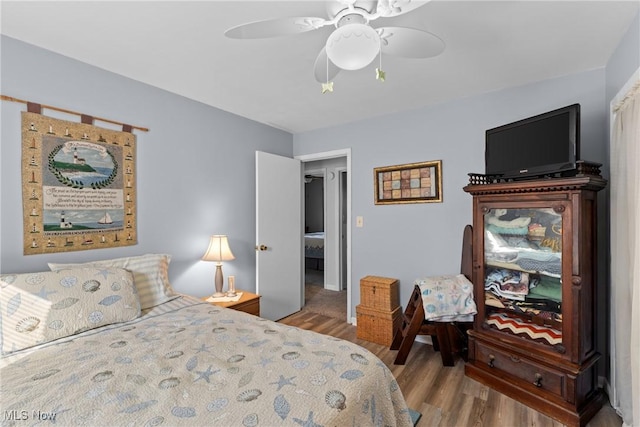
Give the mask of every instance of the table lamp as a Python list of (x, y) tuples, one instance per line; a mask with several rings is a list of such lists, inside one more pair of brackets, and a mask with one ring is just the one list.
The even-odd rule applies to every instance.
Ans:
[(216, 297), (221, 297), (225, 295), (222, 291), (224, 282), (222, 271), (222, 261), (227, 261), (235, 259), (235, 258), (230, 249), (226, 235), (212, 235), (210, 241), (209, 246), (206, 252), (202, 258), (205, 261), (217, 261), (215, 277), (215, 293), (211, 296)]

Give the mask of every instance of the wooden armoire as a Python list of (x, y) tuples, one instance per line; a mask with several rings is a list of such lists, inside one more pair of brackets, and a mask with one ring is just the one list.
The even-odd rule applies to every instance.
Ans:
[(469, 331), (469, 358), (465, 368), (466, 375), (566, 425), (584, 426), (602, 406), (603, 396), (597, 385), (597, 365), (600, 355), (596, 348), (596, 322), (597, 304), (607, 304), (596, 300), (596, 288), (607, 284), (598, 282), (596, 271), (596, 193), (607, 185), (595, 167), (574, 176), (517, 181), (491, 181), (480, 175), (471, 175), (470, 184), (463, 189), (473, 196), (473, 280), (478, 311), (473, 329)]

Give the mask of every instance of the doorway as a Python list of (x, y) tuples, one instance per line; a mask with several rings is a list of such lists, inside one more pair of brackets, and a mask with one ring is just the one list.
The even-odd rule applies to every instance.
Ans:
[(308, 165), (303, 164), (304, 176), (304, 268), (304, 283), (324, 288), (325, 284), (324, 272), (325, 252), (325, 235), (326, 225), (325, 220), (326, 216), (325, 185), (326, 168), (318, 169), (310, 169)]
[[(309, 172), (324, 174), (323, 183), (323, 202), (324, 255), (322, 262), (322, 270), (325, 289), (330, 293), (342, 293), (345, 301), (340, 304), (346, 305), (345, 320), (349, 323), (354, 323), (351, 306), (351, 249), (351, 225), (349, 219), (351, 215), (351, 198), (350, 194), (351, 182), (350, 176), (351, 158), (350, 148), (335, 151), (296, 156), (303, 164), (304, 176)], [(304, 269), (309, 261), (305, 258), (303, 268)]]

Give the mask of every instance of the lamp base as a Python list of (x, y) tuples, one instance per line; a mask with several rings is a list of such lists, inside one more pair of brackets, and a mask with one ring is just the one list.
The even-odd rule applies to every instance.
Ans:
[(237, 296), (237, 293), (234, 291), (228, 291), (226, 294), (227, 297), (233, 297)]
[(212, 297), (217, 298), (226, 296), (225, 293), (221, 292), (216, 292), (212, 294)]
[(215, 281), (215, 292), (212, 297), (222, 297), (226, 295), (222, 292), (223, 290), (223, 278), (222, 267), (220, 263), (219, 262), (216, 266)]

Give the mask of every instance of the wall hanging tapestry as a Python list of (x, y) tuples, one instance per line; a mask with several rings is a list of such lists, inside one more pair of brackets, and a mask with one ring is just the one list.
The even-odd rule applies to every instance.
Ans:
[(375, 204), (422, 203), (442, 202), (442, 160), (374, 168), (374, 196)]
[(93, 126), (91, 117), (83, 116), (83, 124), (48, 117), (38, 113), (22, 112), (22, 169), (24, 248), (24, 255), (84, 250), (133, 245), (137, 243), (136, 204), (136, 136), (130, 132), (112, 130)]

